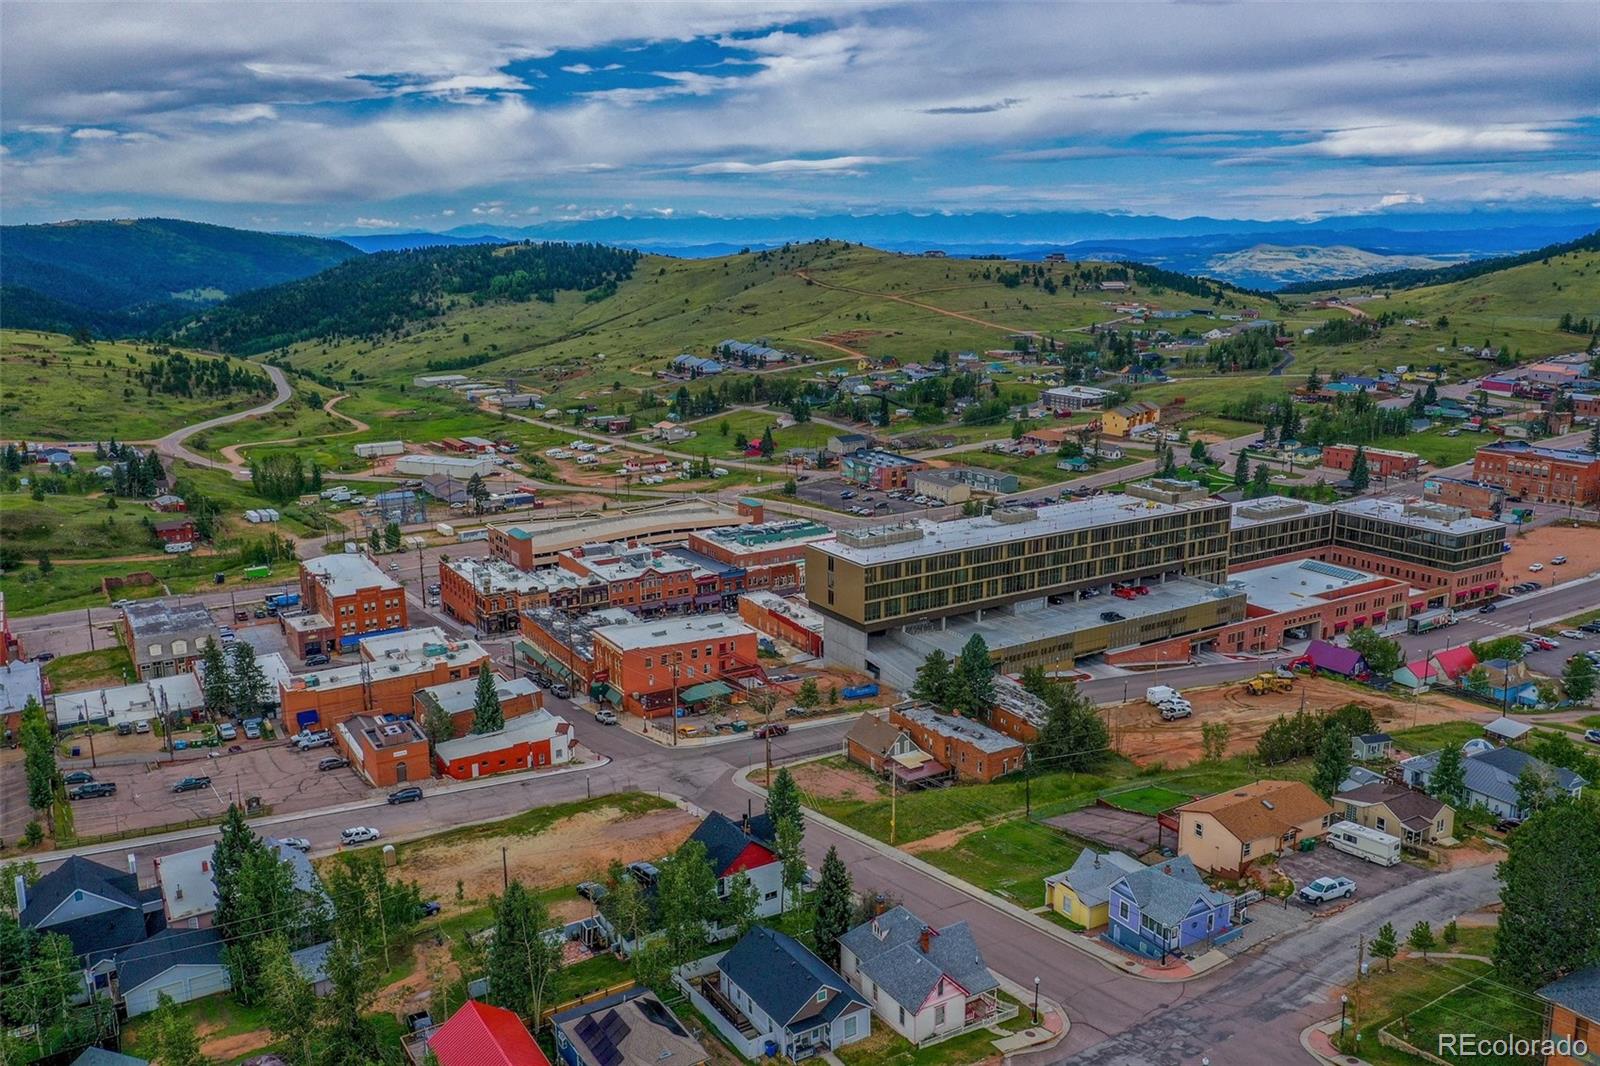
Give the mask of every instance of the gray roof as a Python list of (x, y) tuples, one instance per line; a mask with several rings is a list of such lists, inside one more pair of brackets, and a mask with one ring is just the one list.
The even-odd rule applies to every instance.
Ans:
[[(1587, 783), (1584, 778), (1564, 768), (1552, 766), (1515, 748), (1495, 748), (1467, 755), (1463, 760), (1465, 783), (1467, 790), (1515, 807), (1520, 806), (1516, 790), (1516, 781), (1525, 767), (1530, 766), (1549, 775), (1560, 789), (1571, 790)], [(1432, 775), (1440, 753), (1436, 751), (1404, 761), (1402, 765), (1427, 777)]]
[(919, 941), (927, 924), (903, 906), (898, 906), (846, 933), (839, 941), (856, 956), (860, 970), (898, 1004), (916, 1012), (946, 975), (972, 996), (998, 989), (998, 983), (988, 967), (965, 921), (930, 931), (926, 954)]
[(72, 1061), (71, 1066), (149, 1066), (148, 1060), (142, 1059), (97, 1047), (91, 1047), (84, 1050), (77, 1058)]
[(291, 953), (291, 958), (297, 970), (305, 979), (314, 983), (327, 979), (327, 956), (333, 944), (330, 940), (298, 950)]
[(1228, 895), (1208, 889), (1197, 873), (1191, 860), (1186, 856), (1179, 856), (1156, 866), (1147, 867), (1121, 878), (1118, 883), (1123, 884), (1139, 906), (1141, 913), (1164, 925), (1176, 926), (1189, 914), (1197, 900), (1203, 900), (1212, 907), (1228, 904), (1231, 899)]
[(117, 955), (118, 982), (125, 995), (173, 967), (181, 965), (223, 966), (223, 941), (215, 929), (169, 929), (129, 948)]
[(649, 989), (635, 988), (556, 1015), (551, 1021), (565, 1033), (583, 1066), (618, 1066), (609, 1051), (620, 1053), (622, 1066), (694, 1066), (709, 1059), (705, 1049), (689, 1032), (672, 1012)]
[(1467, 761), (1490, 766), (1507, 775), (1514, 781), (1526, 766), (1531, 765), (1542, 772), (1550, 774), (1561, 789), (1577, 788), (1588, 782), (1578, 774), (1563, 767), (1553, 766), (1518, 749), (1507, 747), (1502, 747), (1468, 757)]
[(41, 665), (35, 661), (10, 661), (0, 667), (0, 712), (19, 711), (25, 706), (30, 698), (43, 702)]
[(1600, 1022), (1600, 964), (1573, 973), (1541, 988), (1537, 993), (1541, 998), (1566, 1008), (1592, 1021)]
[[(829, 1023), (847, 1008), (855, 1006), (867, 1007), (866, 1001), (837, 973), (801, 944), (785, 934), (763, 926), (755, 926), (720, 959), (718, 969), (749, 996), (768, 1016), (787, 1026), (792, 1022), (802, 1029)], [(820, 1011), (808, 1013), (797, 1021), (797, 1017), (814, 1007), (817, 995), (823, 988), (834, 991)]]
[(27, 893), (28, 903), (19, 917), (20, 924), (31, 929), (45, 918), (76, 891), (81, 890), (104, 898), (120, 906), (142, 914), (137, 880), (134, 875), (73, 855), (39, 880)]
[(1144, 868), (1144, 864), (1124, 853), (1114, 851), (1101, 855), (1089, 847), (1080, 852), (1071, 869), (1046, 880), (1065, 882), (1085, 906), (1093, 906), (1108, 902), (1110, 885), (1124, 875)]
[(1369, 745), (1373, 744), (1392, 743), (1392, 738), (1388, 734), (1380, 732), (1365, 734), (1360, 735), (1358, 739), (1364, 743)]
[(129, 604), (124, 610), (124, 614), (136, 640), (172, 636), (185, 636), (201, 630), (216, 629), (210, 610), (204, 604), (197, 601), (145, 600)]
[(1021, 747), (1021, 742), (984, 724), (971, 719), (944, 714), (923, 706), (896, 706), (892, 711), (903, 716), (906, 720), (922, 726), (939, 735), (971, 744), (979, 750), (988, 753), (1008, 751)]
[(1358, 766), (1352, 766), (1338, 788), (1340, 792), (1350, 791), (1363, 786), (1385, 780), (1384, 775)]

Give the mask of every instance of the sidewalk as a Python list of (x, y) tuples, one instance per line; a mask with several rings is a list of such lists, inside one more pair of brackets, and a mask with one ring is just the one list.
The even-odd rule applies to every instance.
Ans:
[(1300, 1040), (1302, 1047), (1312, 1056), (1325, 1066), (1371, 1066), (1366, 1060), (1340, 1052), (1334, 1045), (1333, 1038), (1339, 1028), (1340, 1020), (1336, 1017), (1324, 1022), (1314, 1024), (1301, 1031)]
[[(1047, 1050), (1059, 1044), (1070, 1032), (1071, 1022), (1063, 1006), (1055, 1001), (1041, 996), (1039, 1000), (1039, 1021), (1026, 1029), (993, 1041), (993, 1046), (1004, 1055)], [(1018, 1017), (1032, 1018), (1033, 991), (999, 973), (994, 974), (1004, 991), (1015, 998), (1023, 1005)]]
[[(1029, 926), (1037, 932), (1084, 953), (1118, 973), (1153, 982), (1178, 982), (1191, 980), (1228, 964), (1232, 959), (1219, 950), (1211, 949), (1191, 962), (1178, 959), (1165, 966), (1137, 959), (1102, 943), (1099, 939), (1077, 934), (1044, 919), (1024, 908), (995, 896), (930, 864), (813, 810), (805, 809), (806, 817), (875, 851), (883, 857), (899, 863), (961, 892), (974, 900)], [(765, 797), (766, 791), (748, 778), (763, 766), (753, 765), (734, 773), (733, 780), (737, 786), (754, 795)], [(814, 760), (802, 759), (786, 765), (794, 765)]]
[[(638, 719), (638, 726), (631, 720), (633, 716), (620, 716), (626, 724), (624, 728), (662, 747), (671, 748), (706, 747), (752, 740), (753, 728), (742, 733), (730, 733), (704, 737), (679, 737), (674, 745), (671, 733), (662, 727), (652, 725), (646, 719)], [(878, 708), (864, 707), (860, 709), (796, 720), (785, 718), (781, 721), (789, 726), (792, 733), (845, 721), (852, 721), (862, 715)]]

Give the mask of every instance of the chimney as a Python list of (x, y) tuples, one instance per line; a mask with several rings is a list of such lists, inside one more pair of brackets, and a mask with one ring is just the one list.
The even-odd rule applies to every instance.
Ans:
[(919, 947), (921, 952), (925, 955), (929, 953), (931, 939), (933, 932), (929, 926), (924, 925), (921, 930), (919, 938)]
[(17, 874), (14, 879), (14, 886), (17, 905), (17, 910), (19, 915), (27, 907), (27, 886), (25, 877), (21, 874)]
[(1165, 864), (1162, 869), (1164, 874), (1171, 876), (1173, 871), (1170, 864)]
[(128, 873), (137, 877), (138, 873), (138, 866), (136, 854), (129, 852), (126, 857), (126, 861)]

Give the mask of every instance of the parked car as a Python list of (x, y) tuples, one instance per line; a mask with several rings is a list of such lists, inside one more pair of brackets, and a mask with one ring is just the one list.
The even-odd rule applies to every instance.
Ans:
[(261, 719), (256, 718), (253, 718), (244, 720), (243, 727), (245, 736), (249, 739), (260, 739), (262, 735)]
[(372, 827), (359, 826), (343, 829), (340, 836), (341, 844), (349, 845), (374, 841), (380, 838), (379, 830)]
[(222, 740), (231, 741), (237, 739), (238, 732), (235, 726), (231, 723), (224, 722), (217, 727), (217, 734)]
[(387, 801), (390, 805), (419, 801), (423, 799), (423, 793), (421, 789), (413, 786), (397, 790), (388, 794)]
[(1478, 609), (1478, 613), (1493, 613), (1497, 611), (1497, 606), (1493, 603), (1486, 603)]
[(1124, 620), (1124, 616), (1115, 611), (1103, 611), (1099, 617), (1104, 622), (1115, 622)]
[(1574, 629), (1564, 629), (1560, 631), (1560, 636), (1568, 639), (1579, 640), (1587, 639), (1588, 635), (1582, 631)]
[(173, 785), (171, 790), (174, 794), (207, 789), (211, 786), (211, 777), (202, 775), (186, 777)]
[(330, 661), (329, 655), (321, 654), (307, 655), (304, 661), (306, 666), (311, 667), (315, 667), (328, 665)]
[(565, 699), (569, 699), (571, 695), (570, 687), (566, 684), (561, 682), (557, 682), (550, 686), (550, 692), (558, 698)]
[(619, 719), (615, 712), (607, 708), (603, 708), (595, 713), (595, 720), (598, 724), (607, 725), (615, 725), (619, 724)]
[(753, 736), (758, 739), (781, 736), (787, 734), (790, 727), (785, 723), (774, 722), (758, 726), (753, 732)]
[(1335, 899), (1348, 898), (1354, 895), (1357, 887), (1353, 880), (1343, 877), (1323, 877), (1315, 880), (1301, 889), (1298, 896), (1307, 902), (1318, 903)]
[(285, 837), (278, 838), (279, 842), (285, 846), (304, 852), (308, 852), (311, 847), (311, 843), (307, 838), (301, 837)]
[(42, 663), (53, 660), (56, 657), (54, 652), (41, 652), (32, 657), (32, 661)]
[(1589, 622), (1581, 625), (1577, 628), (1589, 634), (1600, 634), (1600, 622)]
[(87, 771), (77, 770), (64, 775), (63, 780), (65, 784), (70, 786), (89, 783), (95, 781), (94, 776)]
[(319, 731), (297, 738), (296, 747), (302, 752), (333, 745), (333, 738), (330, 731)]
[(423, 918), (428, 918), (437, 916), (441, 911), (441, 905), (437, 900), (431, 901), (424, 901), (419, 904), (419, 915)]
[(597, 903), (607, 895), (607, 889), (605, 885), (592, 881), (582, 881), (576, 887), (577, 894), (593, 903)]
[(1171, 721), (1189, 717), (1193, 714), (1192, 707), (1186, 704), (1178, 705), (1163, 705), (1160, 710), (1160, 716), (1165, 721)]
[(151, 729), (149, 720), (142, 719), (135, 724), (135, 732), (139, 734), (149, 733)]
[(1551, 565), (1565, 565), (1568, 561), (1567, 557), (1563, 555), (1558, 555), (1551, 559)]
[(1535, 573), (1540, 572), (1544, 569), (1543, 564), (1539, 563), (1531, 563), (1527, 568), (1529, 572)]
[(249, 611), (239, 610), (234, 612), (234, 620), (241, 623), (250, 621), (250, 615)]
[(107, 782), (89, 782), (75, 787), (68, 791), (69, 799), (74, 800), (112, 796), (116, 793), (117, 787), (115, 783)]
[(1583, 735), (1584, 739), (1588, 742), (1596, 744), (1600, 744), (1600, 729), (1587, 729)]
[(317, 765), (318, 771), (329, 771), (349, 766), (349, 760), (343, 756), (339, 755), (332, 755), (320, 759)]

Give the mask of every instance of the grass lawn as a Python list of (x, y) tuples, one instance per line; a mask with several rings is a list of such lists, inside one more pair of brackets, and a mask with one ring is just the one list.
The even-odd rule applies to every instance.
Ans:
[(50, 683), (52, 691), (57, 693), (89, 688), (105, 687), (130, 683), (133, 677), (131, 658), (126, 650), (120, 644), (115, 647), (57, 657), (44, 665), (43, 674)]
[(108, 509), (106, 496), (47, 495), (37, 502), (24, 490), (0, 495), (0, 536), (7, 547), (18, 550), (24, 557), (34, 558), (43, 550), (54, 559), (88, 559), (160, 553), (153, 534), (143, 521), (163, 518), (136, 500), (118, 500), (116, 510)]
[(1436, 427), (1423, 432), (1377, 438), (1367, 443), (1366, 447), (1413, 452), (1430, 462), (1436, 468), (1449, 467), (1472, 459), (1478, 447), (1482, 446), (1481, 434), (1462, 432), (1453, 437), (1446, 436), (1447, 427)]
[(561, 970), (555, 980), (547, 999), (552, 1006), (585, 996), (619, 984), (630, 982), (633, 978), (630, 964), (606, 953)]
[(1202, 415), (1192, 418), (1186, 418), (1177, 424), (1179, 428), (1192, 434), (1201, 433), (1215, 434), (1227, 439), (1259, 433), (1262, 428), (1261, 424), (1210, 415)]
[[(825, 446), (829, 438), (845, 431), (817, 422), (807, 422), (778, 429), (778, 413), (747, 410), (731, 410), (684, 425), (697, 433), (696, 437), (669, 445), (671, 450), (691, 455), (704, 455), (712, 458), (744, 459), (743, 452), (736, 447), (736, 438), (742, 433), (748, 441), (759, 442), (765, 429), (771, 426), (776, 450), (773, 462), (778, 465), (785, 449), (798, 447), (815, 448)], [(721, 429), (725, 423), (728, 427), (727, 435), (722, 435)]]
[(1023, 458), (1001, 453), (976, 451), (961, 453), (948, 457), (952, 462), (1001, 470), (1017, 474), (1023, 491), (1043, 485), (1068, 481), (1094, 473), (1115, 469), (1142, 461), (1151, 457), (1136, 453), (1121, 460), (1107, 460), (1081, 473), (1057, 468), (1060, 456), (1050, 453)]
[[(867, 1039), (839, 1049), (835, 1055), (848, 1066), (967, 1066), (972, 1063), (985, 1061), (997, 1055), (992, 1043), (1001, 1037), (989, 1029), (975, 1030), (945, 1041), (919, 1049), (880, 1021), (874, 1023), (872, 1035)], [(1019, 1014), (996, 1027), (1008, 1034), (1026, 1028), (1030, 1021), (1029, 1010), (1001, 992), (1001, 1000), (1019, 1006)]]
[[(243, 1007), (228, 994), (207, 997), (180, 1005), (179, 1014), (193, 1028), (207, 1027), (206, 1038), (235, 1036), (260, 1031), (262, 1035), (262, 1049), (272, 1041), (267, 1031), (267, 1010), (260, 1006)], [(142, 1058), (150, 1058), (157, 1052), (154, 1037), (156, 1016), (154, 1012), (127, 1020), (121, 1031), (123, 1053)]]
[(1452, 721), (1427, 725), (1391, 732), (1396, 745), (1410, 752), (1421, 754), (1447, 746), (1459, 746), (1468, 740), (1483, 736), (1483, 727), (1480, 723), (1468, 721)]
[[(91, 563), (55, 566), (47, 575), (30, 565), (0, 575), (0, 592), (4, 593), (7, 610), (16, 617), (103, 605), (118, 597), (139, 598), (164, 595), (160, 582), (166, 584), (173, 594), (213, 588), (213, 575), (218, 572), (227, 574), (226, 587), (252, 591), (281, 584), (297, 572), (298, 564), (293, 561), (277, 563), (265, 581), (245, 581), (242, 576), (243, 565), (236, 556), (179, 556), (144, 561), (117, 563)], [(108, 598), (101, 590), (102, 578), (124, 576), (138, 572), (150, 572), (157, 580), (157, 585), (125, 588)]]
[[(1409, 961), (1400, 965), (1390, 977), (1402, 977), (1402, 968), (1414, 965), (1442, 969), (1445, 980), (1456, 986), (1420, 1006), (1405, 1000), (1396, 1013), (1405, 1015), (1403, 1021), (1396, 1019), (1389, 1024), (1389, 1031), (1410, 1043), (1450, 1061), (1480, 1063), (1490, 1066), (1533, 1066), (1541, 1061), (1538, 1057), (1503, 1054), (1465, 1056), (1444, 1054), (1439, 1047), (1439, 1034), (1469, 1032), (1486, 1041), (1510, 1038), (1535, 1039), (1542, 1033), (1543, 1011), (1541, 1002), (1500, 984), (1486, 966), (1461, 959), (1433, 964)], [(1375, 1034), (1363, 1026), (1362, 1053), (1376, 1063), (1416, 1061), (1394, 1049), (1383, 1048), (1383, 1055), (1368, 1055), (1380, 1047)], [(1430, 989), (1437, 986), (1437, 977), (1427, 981)], [(1475, 979), (1470, 975), (1481, 972)]]
[(1039, 916), (1052, 923), (1074, 932), (1084, 932), (1085, 928), (1067, 917), (1052, 909), (1047, 909), (1039, 914)]
[(1007, 899), (1031, 907), (1043, 898), (1043, 878), (1070, 868), (1085, 844), (1037, 822), (1017, 818), (967, 835), (952, 848), (920, 853), (918, 857), (946, 871)]
[(1112, 793), (1104, 797), (1108, 803), (1120, 809), (1142, 814), (1155, 815), (1194, 798), (1191, 794), (1157, 785), (1149, 785), (1122, 792)]

